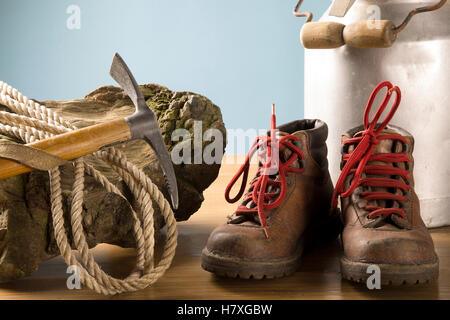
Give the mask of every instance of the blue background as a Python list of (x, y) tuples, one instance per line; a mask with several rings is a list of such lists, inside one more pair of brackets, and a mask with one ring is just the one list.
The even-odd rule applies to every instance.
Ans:
[[(130, 67), (139, 83), (156, 83), (164, 85), (173, 90), (197, 92), (206, 96), (221, 107), (226, 126), (230, 129), (265, 128), (269, 126), (270, 104), (276, 103), (279, 124), (303, 117), (303, 50), (299, 41), (299, 31), (305, 19), (293, 17), (291, 12), (297, 0), (127, 0), (74, 0), (70, 1), (42, 0), (0, 0), (0, 79), (19, 89), (27, 96), (40, 100), (56, 100), (80, 98), (101, 85), (114, 84), (108, 73), (113, 54), (118, 51)], [(81, 30), (69, 30), (65, 25), (70, 15), (65, 12), (71, 3), (81, 7)], [(317, 19), (331, 3), (326, 0), (305, 0), (303, 9), (313, 11)]]

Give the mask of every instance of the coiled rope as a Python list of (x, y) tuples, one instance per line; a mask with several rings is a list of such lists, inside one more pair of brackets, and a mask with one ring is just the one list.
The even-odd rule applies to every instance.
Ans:
[[(112, 277), (104, 272), (94, 259), (93, 255), (89, 249), (82, 223), (83, 219), (83, 201), (85, 173), (89, 174), (109, 192), (112, 192), (126, 199), (119, 189), (115, 186), (100, 172), (81, 158), (72, 161), (75, 168), (73, 187), (70, 218), (72, 233), (73, 245), (79, 253), (79, 261), (69, 241), (64, 225), (60, 171), (58, 166), (49, 170), (51, 208), (54, 232), (58, 247), (67, 265), (78, 267), (81, 284), (104, 295), (110, 295), (141, 290), (151, 285), (159, 279), (169, 267), (174, 256), (177, 243), (177, 232), (174, 214), (168, 202), (158, 188), (143, 171), (127, 160), (123, 153), (113, 147), (93, 153), (93, 156), (110, 164), (112, 169), (119, 175), (128, 186), (135, 198), (139, 210), (135, 211), (130, 206), (134, 220), (133, 230), (136, 243), (137, 259), (135, 268), (128, 277), (122, 280)], [(22, 93), (0, 80), (0, 104), (9, 108), (11, 112), (0, 111), (0, 133), (19, 139), (26, 144), (78, 129), (43, 105), (25, 97)], [(167, 236), (162, 257), (155, 266), (154, 253), (155, 239), (152, 200), (158, 205), (165, 220), (167, 231)]]

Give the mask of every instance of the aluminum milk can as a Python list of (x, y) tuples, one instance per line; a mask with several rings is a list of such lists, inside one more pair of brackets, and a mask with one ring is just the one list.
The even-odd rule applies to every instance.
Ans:
[[(378, 83), (387, 79), (402, 90), (402, 102), (392, 123), (402, 127), (411, 133), (415, 139), (414, 165), (415, 188), (421, 203), (421, 214), (428, 227), (450, 225), (450, 4), (448, 2), (437, 10), (415, 15), (398, 35), (392, 46), (385, 48), (357, 48), (346, 45), (333, 49), (305, 49), (305, 118), (318, 118), (327, 122), (330, 131), (328, 140), (330, 171), (335, 182), (340, 172), (339, 166), (341, 158), (341, 134), (352, 127), (362, 124), (363, 111), (371, 92)], [(338, 22), (345, 25), (364, 20), (391, 20), (395, 26), (399, 26), (411, 10), (419, 7), (435, 5), (439, 1), (395, 0), (362, 0), (350, 1), (342, 0), (347, 10), (344, 16), (333, 16), (334, 11), (327, 10), (319, 21)], [(381, 101), (375, 101), (375, 106)]]

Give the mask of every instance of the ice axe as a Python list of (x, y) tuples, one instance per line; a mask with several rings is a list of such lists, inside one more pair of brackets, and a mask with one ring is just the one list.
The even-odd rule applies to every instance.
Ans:
[[(164, 143), (156, 116), (147, 105), (143, 95), (134, 77), (120, 55), (116, 53), (111, 66), (110, 74), (130, 98), (136, 108), (136, 112), (128, 117), (72, 131), (27, 145), (31, 151), (37, 149), (65, 160), (71, 160), (97, 151), (103, 147), (138, 139), (144, 139), (155, 152), (164, 175), (170, 195), (173, 208), (178, 209), (178, 192), (175, 174), (171, 159)], [(4, 158), (0, 162), (0, 180), (35, 170), (18, 162)]]

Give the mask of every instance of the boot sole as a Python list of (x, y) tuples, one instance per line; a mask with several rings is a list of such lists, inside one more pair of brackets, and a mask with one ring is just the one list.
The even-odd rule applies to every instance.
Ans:
[(294, 255), (288, 258), (282, 259), (258, 261), (250, 260), (234, 257), (224, 256), (211, 252), (205, 247), (202, 252), (201, 265), (203, 269), (207, 271), (223, 277), (248, 279), (268, 279), (279, 278), (290, 275), (296, 272), (301, 264), (301, 258), (305, 248), (316, 246), (336, 239), (343, 227), (338, 214), (323, 222), (317, 223), (309, 228), (299, 242), (299, 247)]
[(297, 270), (300, 265), (303, 251), (303, 245), (300, 251), (294, 258), (274, 261), (247, 261), (242, 259), (230, 257), (226, 257), (212, 253), (206, 247), (202, 252), (202, 268), (207, 271), (217, 274), (217, 275), (231, 278), (254, 279), (265, 279), (278, 278), (292, 274)]
[(367, 280), (372, 274), (367, 272), (369, 266), (374, 265), (378, 266), (380, 268), (381, 276), (381, 285), (390, 286), (407, 285), (411, 285), (429, 283), (436, 281), (439, 275), (439, 262), (437, 261), (433, 263), (416, 265), (383, 264), (357, 262), (349, 260), (345, 258), (340, 259), (342, 277), (347, 280), (359, 283), (366, 284)]

